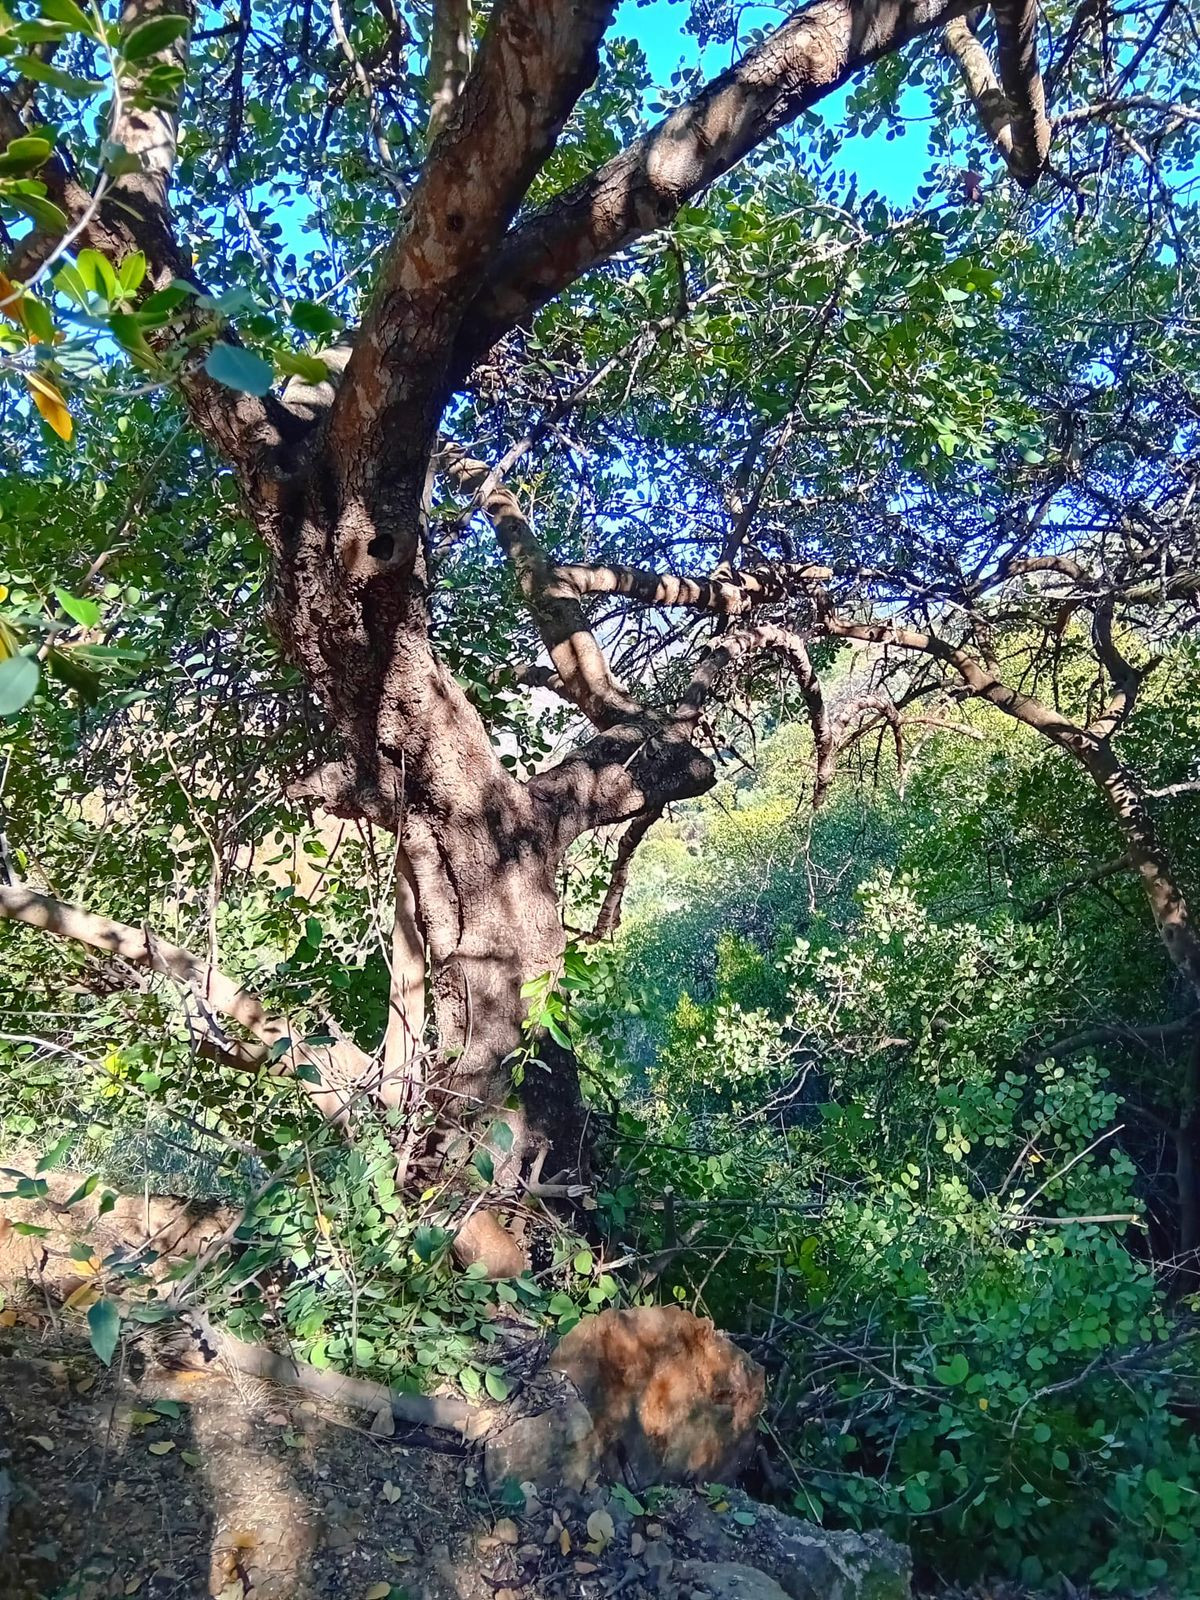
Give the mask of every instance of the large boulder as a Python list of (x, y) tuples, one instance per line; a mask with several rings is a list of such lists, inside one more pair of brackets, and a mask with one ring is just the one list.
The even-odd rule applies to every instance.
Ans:
[(570, 1380), (589, 1412), (606, 1470), (615, 1473), (625, 1470), (641, 1485), (699, 1481), (734, 1481), (752, 1450), (765, 1395), (764, 1370), (706, 1320), (676, 1306), (611, 1310), (583, 1319), (560, 1341), (550, 1365)]

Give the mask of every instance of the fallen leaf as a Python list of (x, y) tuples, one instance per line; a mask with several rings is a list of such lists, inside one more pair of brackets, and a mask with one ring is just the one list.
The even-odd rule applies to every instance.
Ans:
[(53, 1453), (55, 1447), (53, 1441), (49, 1436), (43, 1435), (28, 1435), (29, 1440), (36, 1444), (44, 1451), (48, 1453)]
[(402, 1490), (389, 1480), (383, 1484), (381, 1492), (385, 1500), (390, 1504), (394, 1504), (402, 1498), (403, 1494)]
[(130, 1418), (132, 1424), (139, 1427), (155, 1423), (160, 1419), (155, 1412), (149, 1411), (132, 1411)]
[(511, 1518), (504, 1518), (497, 1522), (492, 1531), (494, 1537), (504, 1544), (515, 1545), (519, 1543), (520, 1535), (516, 1524)]
[(74, 1386), (77, 1394), (84, 1394), (94, 1387), (96, 1380), (95, 1373), (89, 1373), (80, 1378)]
[(128, 1596), (136, 1594), (141, 1587), (143, 1580), (142, 1576), (134, 1576), (127, 1581), (124, 1587), (124, 1594)]
[(193, 1468), (199, 1468), (201, 1457), (193, 1451), (180, 1451), (180, 1458), (189, 1466)]
[(577, 1559), (574, 1563), (574, 1569), (577, 1574), (583, 1575), (596, 1572), (598, 1569), (597, 1565), (593, 1562), (581, 1559)]
[(68, 1297), (64, 1303), (64, 1308), (71, 1310), (87, 1309), (102, 1298), (102, 1289), (95, 1281), (85, 1281), (78, 1286)]
[(169, 1440), (160, 1440), (152, 1443), (148, 1447), (148, 1453), (157, 1456), (163, 1456), (175, 1449), (175, 1445), (173, 1441)]
[(641, 1556), (646, 1547), (646, 1543), (645, 1539), (641, 1533), (635, 1531), (630, 1538), (630, 1553), (635, 1558)]
[(590, 1542), (587, 1548), (594, 1554), (600, 1554), (613, 1540), (615, 1528), (612, 1516), (605, 1510), (596, 1510), (587, 1519), (587, 1530)]
[(17, 1321), (17, 1313), (10, 1309), (0, 1311), (0, 1327), (6, 1328), (10, 1328), (16, 1325)]
[(362, 1600), (388, 1600), (392, 1592), (392, 1585), (387, 1582), (377, 1582), (366, 1590)]
[(559, 1535), (558, 1543), (560, 1551), (564, 1556), (570, 1553), (572, 1546), (571, 1536), (567, 1528), (563, 1527)]

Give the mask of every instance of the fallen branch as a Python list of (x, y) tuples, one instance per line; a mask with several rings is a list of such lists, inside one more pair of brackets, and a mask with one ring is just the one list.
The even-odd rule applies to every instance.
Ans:
[(379, 1382), (349, 1376), (310, 1365), (257, 1344), (248, 1343), (215, 1326), (203, 1310), (193, 1307), (182, 1316), (199, 1345), (240, 1373), (299, 1390), (308, 1395), (369, 1413), (374, 1417), (384, 1413), (401, 1422), (459, 1434), (466, 1443), (483, 1438), (497, 1418), (494, 1410), (451, 1398), (398, 1392)]

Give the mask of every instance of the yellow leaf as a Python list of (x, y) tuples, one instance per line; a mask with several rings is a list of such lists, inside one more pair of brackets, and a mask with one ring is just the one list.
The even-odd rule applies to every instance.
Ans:
[(24, 327), (24, 319), (21, 308), (21, 292), (4, 274), (0, 272), (0, 314), (19, 327)]
[(379, 1582), (372, 1585), (365, 1591), (364, 1600), (387, 1600), (393, 1590), (389, 1582)]
[(0, 1312), (0, 1328), (10, 1328), (16, 1325), (17, 1321), (17, 1313), (9, 1308)]
[(318, 1210), (316, 1217), (316, 1222), (318, 1230), (324, 1238), (328, 1239), (331, 1235), (331, 1225), (324, 1213)]
[(2, 603), (8, 598), (9, 590), (6, 585), (0, 584), (0, 603)]
[(66, 1309), (85, 1309), (93, 1304), (101, 1298), (102, 1292), (100, 1286), (93, 1281), (81, 1283), (64, 1302)]
[(560, 1551), (564, 1556), (570, 1553), (572, 1546), (569, 1530), (564, 1526), (560, 1533), (558, 1542)]
[(23, 374), (32, 394), (34, 404), (53, 431), (67, 443), (71, 440), (73, 432), (73, 421), (64, 397), (59, 389), (41, 374), (29, 372)]
[(153, 1443), (148, 1446), (148, 1453), (158, 1456), (164, 1455), (174, 1450), (175, 1446), (172, 1440), (160, 1440)]

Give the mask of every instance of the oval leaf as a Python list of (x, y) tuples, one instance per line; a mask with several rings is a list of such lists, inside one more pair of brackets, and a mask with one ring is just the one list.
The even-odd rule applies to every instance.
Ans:
[(37, 689), (40, 678), (40, 670), (37, 660), (31, 656), (17, 655), (0, 661), (0, 716), (9, 716), (20, 710), (32, 697)]
[(133, 28), (121, 41), (121, 53), (127, 62), (140, 62), (148, 59), (168, 48), (189, 31), (189, 22), (185, 16), (165, 15), (150, 19)]
[(217, 382), (232, 389), (258, 396), (265, 395), (271, 387), (274, 376), (271, 365), (250, 351), (224, 343), (216, 343), (205, 360), (205, 371)]
[(102, 1300), (90, 1307), (87, 1314), (90, 1342), (94, 1351), (104, 1365), (110, 1365), (118, 1341), (120, 1326), (120, 1317), (116, 1306), (110, 1300)]

